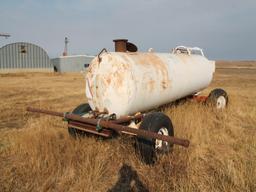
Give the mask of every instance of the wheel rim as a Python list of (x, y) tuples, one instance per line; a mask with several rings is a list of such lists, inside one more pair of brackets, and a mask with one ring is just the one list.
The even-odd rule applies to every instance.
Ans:
[(219, 96), (221, 97), (218, 97), (216, 105), (217, 109), (224, 109), (226, 106), (226, 98), (223, 96)]
[[(168, 142), (156, 139), (155, 142), (155, 149), (160, 150), (168, 150)], [(158, 132), (158, 134), (169, 136), (168, 129), (164, 127), (162, 128), (160, 128)]]

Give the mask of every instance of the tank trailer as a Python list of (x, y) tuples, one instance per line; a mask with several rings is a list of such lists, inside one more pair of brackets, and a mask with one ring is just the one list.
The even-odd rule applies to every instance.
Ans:
[(27, 107), (27, 111), (46, 114), (61, 117), (66, 120), (69, 134), (75, 138), (87, 134), (92, 134), (107, 138), (111, 138), (123, 134), (131, 135), (135, 137), (135, 145), (136, 151), (143, 162), (147, 164), (152, 164), (157, 160), (157, 156), (170, 151), (174, 144), (189, 147), (189, 140), (180, 138), (174, 137), (174, 129), (170, 118), (162, 112), (157, 112), (152, 110), (159, 107), (185, 98), (193, 99), (210, 105), (218, 109), (224, 109), (228, 103), (228, 98), (227, 94), (224, 90), (219, 88), (212, 90), (208, 96), (200, 96), (199, 93), (211, 83), (215, 69), (215, 62), (207, 59), (204, 55), (202, 49), (196, 47), (192, 48), (183, 46), (179, 46), (175, 48), (169, 53), (158, 53), (151, 49), (147, 52), (138, 52), (137, 47), (126, 39), (118, 39), (113, 41), (115, 42), (115, 52), (109, 52), (104, 48), (91, 62), (85, 74), (86, 83), (85, 94), (87, 99), (87, 103), (83, 103), (70, 112), (65, 113)]

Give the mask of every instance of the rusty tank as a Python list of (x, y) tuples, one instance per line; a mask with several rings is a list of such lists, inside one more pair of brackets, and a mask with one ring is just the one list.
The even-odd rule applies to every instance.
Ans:
[(181, 46), (177, 47), (168, 53), (159, 53), (155, 52), (151, 49), (147, 52), (137, 52), (137, 47), (125, 39), (113, 40), (115, 41), (115, 52), (109, 52), (105, 49), (96, 57), (92, 61), (89, 66), (86, 75), (86, 88), (85, 92), (89, 105), (93, 110), (106, 111), (110, 114), (116, 114), (118, 118), (120, 116), (134, 114), (138, 112), (146, 111), (182, 98), (187, 96), (196, 94), (208, 86), (212, 80), (215, 69), (215, 62), (207, 59), (200, 48), (192, 48)]

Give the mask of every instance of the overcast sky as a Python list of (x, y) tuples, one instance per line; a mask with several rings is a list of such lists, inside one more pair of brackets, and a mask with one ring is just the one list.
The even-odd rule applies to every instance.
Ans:
[(170, 49), (178, 45), (195, 46), (203, 48), (205, 55), (212, 59), (249, 60), (256, 59), (256, 0), (174, 0), (101, 0), (4, 0), (0, 0), (0, 32), (6, 32), (11, 34), (10, 39), (0, 38), (0, 46), (14, 42), (23, 41), (37, 44), (45, 49), (51, 58), (62, 54), (64, 46), (64, 37), (66, 36), (70, 39), (69, 48), (69, 54), (96, 54), (104, 47), (109, 50), (113, 50), (113, 44), (112, 40), (116, 38), (125, 38), (137, 45), (140, 51), (145, 51), (152, 47), (157, 52), (169, 52)]

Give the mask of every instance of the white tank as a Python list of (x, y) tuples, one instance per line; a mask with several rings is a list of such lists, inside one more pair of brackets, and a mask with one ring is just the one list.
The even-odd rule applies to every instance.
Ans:
[(93, 59), (88, 69), (86, 76), (86, 95), (88, 102), (92, 109), (102, 111), (107, 110), (109, 114), (115, 113), (119, 117), (123, 115), (128, 115), (152, 109), (159, 106), (196, 93), (207, 87), (211, 82), (215, 68), (215, 61), (210, 61), (204, 57), (202, 51), (198, 54), (193, 54), (193, 50), (201, 50), (199, 49), (186, 49), (189, 51), (184, 53), (183, 48), (177, 47), (172, 53), (136, 52), (103, 52), (100, 56)]

